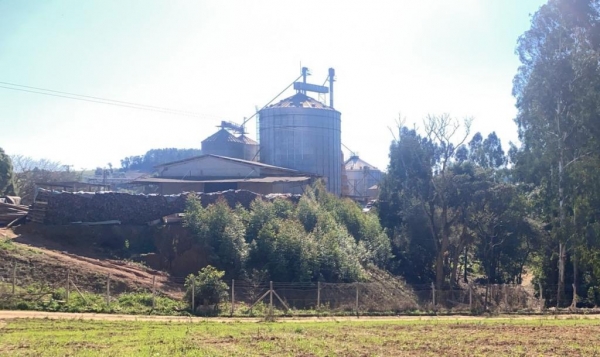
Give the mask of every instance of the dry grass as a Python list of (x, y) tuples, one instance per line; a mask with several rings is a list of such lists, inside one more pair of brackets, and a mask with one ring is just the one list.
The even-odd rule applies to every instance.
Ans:
[(0, 355), (13, 356), (441, 356), (600, 356), (600, 320), (592, 319), (495, 319), (461, 320), (446, 319), (381, 321), (304, 322), (267, 323), (247, 322), (203, 322), (199, 323), (131, 321), (38, 320), (0, 320)]

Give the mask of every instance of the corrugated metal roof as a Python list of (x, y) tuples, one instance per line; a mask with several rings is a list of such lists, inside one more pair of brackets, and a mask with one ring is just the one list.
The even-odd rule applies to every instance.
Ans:
[(283, 176), (281, 177), (267, 177), (259, 178), (237, 179), (228, 179), (206, 180), (185, 180), (162, 178), (142, 178), (135, 180), (130, 183), (135, 184), (153, 184), (176, 183), (234, 183), (238, 182), (253, 183), (268, 183), (291, 182), (303, 182), (308, 181), (312, 178), (308, 176), (291, 176), (287, 177)]
[(363, 170), (366, 168), (370, 170), (378, 170), (376, 167), (359, 158), (358, 156), (351, 156), (344, 164), (346, 170)]
[(228, 131), (224, 129), (221, 129), (201, 142), (203, 143), (214, 142), (219, 142), (238, 143), (243, 144), (244, 142), (237, 138), (232, 134)]
[(328, 110), (334, 110), (334, 109), (302, 93), (298, 93), (290, 97), (284, 99), (277, 103), (271, 105), (266, 108), (310, 108)]
[[(244, 164), (248, 166), (267, 168), (289, 173), (290, 174), (305, 174), (301, 172), (293, 169), (292, 169), (275, 166), (262, 163), (254, 161), (250, 161), (241, 159), (222, 156), (209, 154), (207, 155), (202, 155), (171, 162), (155, 166), (157, 168), (165, 167), (179, 164), (191, 161), (199, 160), (204, 158), (211, 157), (220, 159), (239, 163)], [(313, 176), (318, 176), (317, 174)]]
[(259, 143), (250, 138), (245, 135), (241, 135), (236, 138), (246, 144), (251, 145), (259, 145)]

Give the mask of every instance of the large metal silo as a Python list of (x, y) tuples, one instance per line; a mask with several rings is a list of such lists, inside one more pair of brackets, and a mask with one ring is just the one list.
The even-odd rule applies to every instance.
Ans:
[(300, 92), (264, 109), (259, 112), (260, 154), (260, 161), (267, 164), (294, 169), (299, 171), (321, 175), (326, 181), (328, 190), (339, 196), (341, 192), (341, 113), (330, 107)]

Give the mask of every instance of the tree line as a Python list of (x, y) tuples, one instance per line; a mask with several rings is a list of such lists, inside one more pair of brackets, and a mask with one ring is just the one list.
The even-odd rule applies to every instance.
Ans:
[(447, 115), (426, 117), (422, 132), (400, 125), (399, 136), (391, 146), (388, 172), (381, 186), (379, 216), (392, 242), (393, 259), (390, 268), (410, 281), (419, 283), (432, 281), (439, 286), (456, 285), (472, 272), (481, 280), (492, 283), (521, 283), (525, 267), (535, 275), (534, 283), (544, 289), (546, 299), (555, 305), (580, 304), (597, 305), (600, 299), (600, 186), (600, 3), (595, 0), (551, 0), (532, 16), (530, 29), (519, 38), (516, 50), (521, 63), (512, 85), (518, 111), (516, 119), (521, 147), (513, 146), (505, 153), (494, 132), (484, 139), (478, 132), (469, 139), (469, 121), (460, 121)]
[(132, 170), (136, 170), (149, 172), (153, 172), (155, 166), (166, 163), (186, 159), (192, 157), (201, 155), (201, 149), (189, 149), (167, 148), (162, 149), (153, 149), (149, 150), (143, 155), (128, 156), (120, 160), (121, 170), (125, 171)]

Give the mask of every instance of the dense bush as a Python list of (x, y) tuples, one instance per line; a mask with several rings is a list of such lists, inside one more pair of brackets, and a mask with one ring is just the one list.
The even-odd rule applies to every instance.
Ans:
[(186, 278), (185, 285), (186, 292), (185, 294), (185, 298), (191, 305), (192, 300), (191, 297), (194, 296), (194, 306), (192, 306), (192, 311), (196, 311), (198, 306), (202, 305), (206, 308), (212, 308), (213, 312), (218, 312), (219, 304), (228, 298), (228, 286), (222, 279), (225, 273), (211, 266), (207, 266), (199, 271), (197, 275), (191, 274)]
[(249, 272), (258, 271), (266, 272), (265, 278), (275, 281), (290, 281), (303, 282), (320, 280), (332, 282), (349, 282), (364, 279), (364, 265), (370, 264), (385, 267), (391, 257), (390, 241), (379, 224), (377, 216), (363, 212), (357, 204), (349, 200), (342, 200), (328, 193), (320, 183), (308, 190), (296, 206), (286, 199), (277, 199), (272, 202), (255, 200), (248, 211), (240, 207), (232, 209), (222, 200), (203, 209), (198, 198), (191, 195), (188, 201), (185, 225), (190, 228), (197, 242), (210, 252), (211, 264), (224, 271), (227, 278), (241, 278), (249, 276)]

